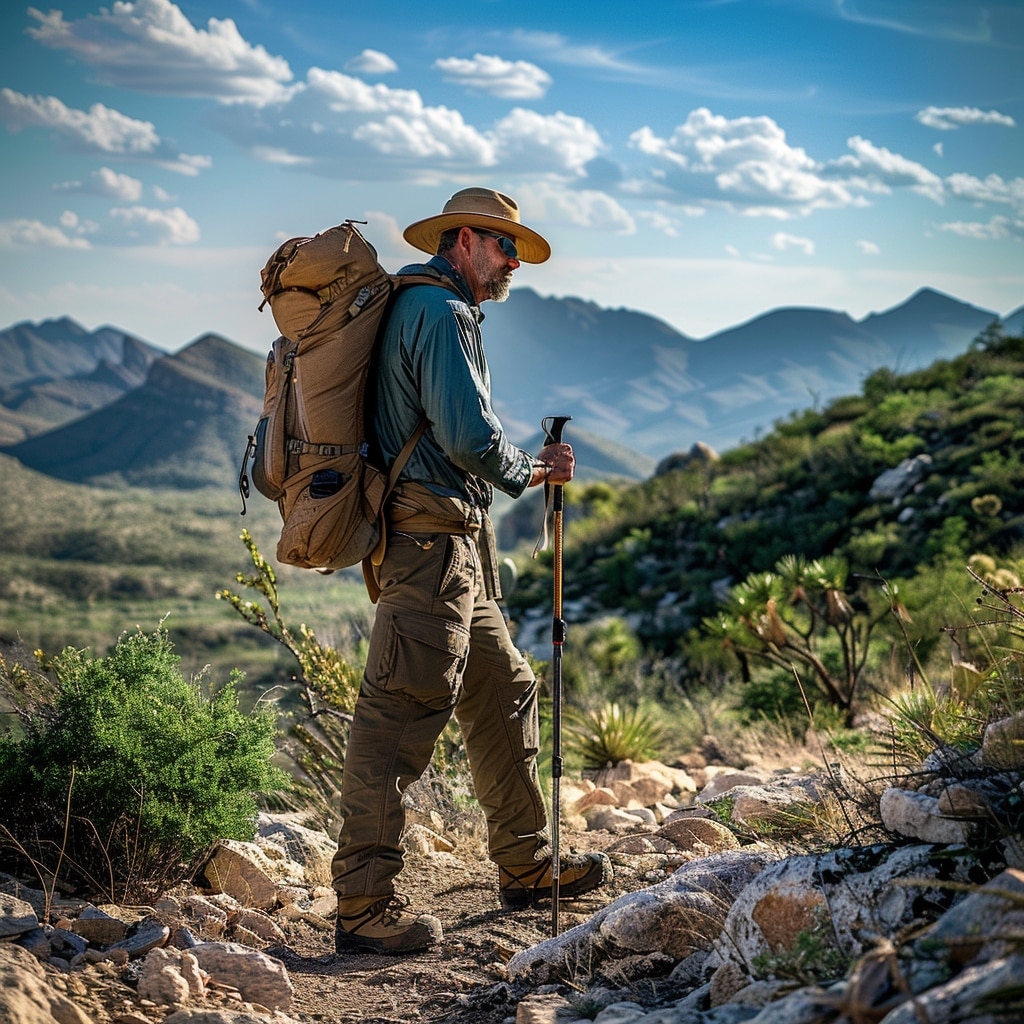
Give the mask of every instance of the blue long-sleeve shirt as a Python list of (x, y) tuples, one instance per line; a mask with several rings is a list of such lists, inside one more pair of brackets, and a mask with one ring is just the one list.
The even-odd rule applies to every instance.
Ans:
[[(533, 456), (510, 442), (491, 404), (490, 377), (479, 324), (483, 318), (465, 282), (444, 257), (434, 256), (427, 265), (456, 282), (464, 301), (447, 288), (423, 284), (400, 289), (380, 342), (374, 421), (377, 444), (388, 465), (395, 459), (424, 416), (428, 425), (403, 469), (399, 480), (421, 482), (440, 495), (456, 496), (485, 509), (490, 504), (490, 485), (518, 498), (532, 477)], [(399, 274), (423, 272), (423, 265), (405, 266)]]

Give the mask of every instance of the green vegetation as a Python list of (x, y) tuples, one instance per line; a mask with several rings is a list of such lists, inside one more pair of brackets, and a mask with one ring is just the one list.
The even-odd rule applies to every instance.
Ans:
[[(675, 468), (638, 485), (566, 488), (574, 503), (565, 543), (564, 594), (577, 619), (626, 621), (640, 646), (639, 657), (605, 683), (616, 700), (627, 681), (644, 680), (632, 698), (701, 706), (716, 694), (746, 723), (782, 716), (825, 718), (837, 709), (841, 726), (852, 725), (860, 711), (909, 687), (919, 701), (924, 678), (945, 676), (952, 646), (958, 662), (995, 664), (985, 632), (948, 626), (973, 623), (977, 584), (964, 570), (975, 557), (987, 558), (1004, 573), (1021, 574), (1024, 544), (1024, 340), (991, 328), (961, 356), (903, 376), (885, 368), (867, 377), (862, 393), (792, 415), (763, 437), (725, 453), (716, 461), (678, 459)], [(514, 620), (542, 605), (550, 588), (550, 560), (523, 561), (511, 609)], [(912, 457), (918, 476), (894, 496), (872, 493), (879, 476)], [(569, 690), (587, 706), (587, 689)], [(1020, 644), (1003, 629), (1009, 647)]]
[(623, 707), (614, 701), (595, 711), (586, 712), (576, 708), (568, 708), (566, 720), (567, 728), (566, 747), (568, 754), (577, 756), (585, 769), (598, 769), (617, 764), (624, 760), (640, 762), (654, 759), (659, 753), (659, 728), (653, 716), (645, 709), (638, 707)]
[[(266, 552), (274, 552), (280, 522), (276, 506), (264, 500), (250, 501), (248, 515), (241, 519), (238, 494), (229, 488), (184, 492), (126, 489), (110, 490), (65, 483), (28, 470), (9, 457), (0, 455), (0, 520), (9, 526), (0, 535), (0, 646), (54, 652), (68, 645), (106, 654), (120, 633), (140, 623), (163, 622), (181, 657), (185, 674), (200, 673), (208, 664), (216, 675), (225, 676), (236, 666), (246, 674), (239, 695), (249, 705), (272, 686), (289, 683), (294, 666), (288, 652), (269, 637), (252, 630), (225, 604), (211, 604), (215, 594), (246, 567), (245, 552), (237, 540), (243, 524)], [(321, 636), (339, 640), (364, 627), (369, 607), (359, 572), (345, 572), (326, 577), (285, 566), (278, 569), (292, 620), (313, 622)]]
[(187, 681), (182, 675), (167, 632), (161, 628), (152, 634), (123, 634), (108, 657), (101, 658), (67, 647), (51, 664), (53, 685), (27, 686), (26, 670), (14, 671), (4, 663), (0, 687), (17, 705), (22, 734), (0, 736), (0, 789), (5, 795), (5, 814), (0, 830), (0, 848), (6, 858), (28, 862), (46, 886), (48, 879), (112, 900), (145, 899), (184, 878), (192, 860), (218, 838), (252, 839), (256, 817), (256, 794), (280, 785), (284, 777), (270, 765), (274, 750), (274, 715), (264, 706), (244, 715), (238, 708), (235, 676), (221, 686), (204, 687), (201, 680)]

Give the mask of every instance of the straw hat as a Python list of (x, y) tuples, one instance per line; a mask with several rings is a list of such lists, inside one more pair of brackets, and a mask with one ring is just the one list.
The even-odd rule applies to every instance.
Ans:
[(510, 237), (516, 244), (521, 262), (542, 263), (550, 257), (550, 245), (541, 235), (520, 223), (518, 206), (511, 197), (490, 189), (471, 187), (455, 193), (445, 205), (441, 214), (415, 222), (405, 229), (404, 238), (415, 247), (432, 255), (436, 253), (441, 234), (450, 229), (464, 226), (490, 231)]

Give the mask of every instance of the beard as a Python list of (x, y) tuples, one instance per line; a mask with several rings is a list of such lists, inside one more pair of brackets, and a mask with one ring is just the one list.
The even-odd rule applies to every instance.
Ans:
[(485, 291), (485, 298), (495, 302), (504, 302), (509, 296), (511, 286), (513, 271), (505, 265), (494, 268), (492, 262), (483, 251), (478, 251), (473, 263), (473, 268)]
[(504, 269), (495, 274), (487, 283), (488, 291), (488, 296), (490, 300), (498, 303), (506, 301), (509, 297), (512, 280), (512, 270)]

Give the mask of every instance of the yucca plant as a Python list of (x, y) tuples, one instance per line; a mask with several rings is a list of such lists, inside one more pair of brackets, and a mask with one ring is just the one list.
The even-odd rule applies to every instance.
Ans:
[(617, 702), (612, 702), (595, 711), (584, 711), (573, 708), (566, 708), (566, 748), (570, 755), (579, 758), (586, 769), (598, 769), (629, 760), (641, 762), (655, 758), (658, 754), (661, 740), (661, 730), (650, 712), (638, 706), (624, 708)]

